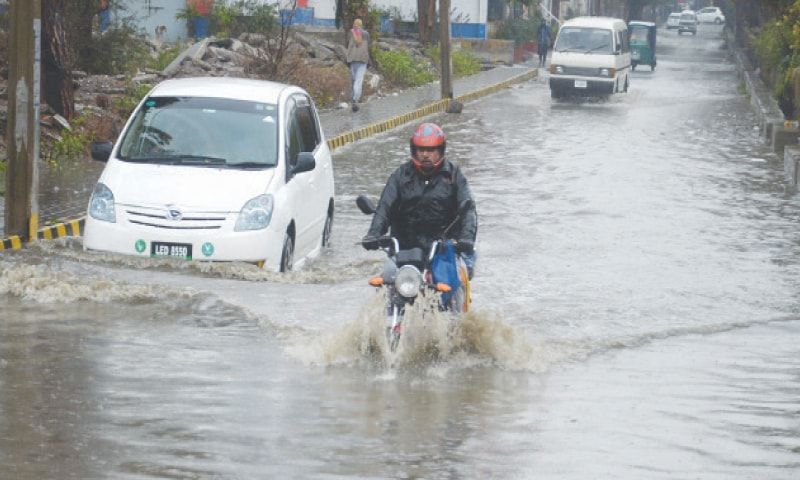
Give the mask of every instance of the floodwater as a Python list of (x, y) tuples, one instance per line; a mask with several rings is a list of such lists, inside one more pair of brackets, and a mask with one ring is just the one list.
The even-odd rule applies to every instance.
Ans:
[(134, 259), (82, 252), (79, 239), (63, 240), (0, 256), (0, 470), (3, 478), (324, 478), (793, 479), (800, 475), (800, 301), (800, 199), (784, 193), (781, 160), (764, 144), (717, 27), (703, 25), (697, 37), (660, 31), (658, 69), (635, 72), (630, 93), (606, 102), (551, 102), (544, 77), (467, 105), (464, 115), (434, 117), (448, 132), (448, 154), (464, 168), (477, 199), (480, 225), (473, 312), (452, 324), (446, 317), (411, 319), (397, 355), (384, 352), (380, 299), (365, 282), (381, 266), (380, 252), (366, 252), (356, 245), (370, 221), (353, 206), (356, 194), (378, 195), (389, 172), (407, 158), (408, 127), (336, 151), (337, 210), (332, 248), (298, 272), (281, 277), (246, 265), (219, 265)]

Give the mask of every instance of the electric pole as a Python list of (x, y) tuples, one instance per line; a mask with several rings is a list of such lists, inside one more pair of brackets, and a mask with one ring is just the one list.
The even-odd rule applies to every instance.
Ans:
[(453, 99), (452, 73), (452, 65), (450, 51), (451, 44), (450, 37), (450, 24), (449, 20), (450, 0), (439, 0), (439, 25), (440, 43), (441, 65), (441, 99)]
[(6, 195), (5, 200), (5, 236), (15, 235), (35, 241), (38, 228), (38, 174), (37, 163), (39, 152), (40, 64), (41, 50), (41, 3), (37, 0), (10, 0), (10, 35), (8, 101)]

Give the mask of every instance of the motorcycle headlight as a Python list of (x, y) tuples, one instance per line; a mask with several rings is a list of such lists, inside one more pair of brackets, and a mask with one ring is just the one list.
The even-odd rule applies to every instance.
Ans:
[(274, 205), (273, 195), (265, 194), (256, 197), (250, 200), (244, 205), (239, 214), (234, 230), (239, 231), (259, 230), (265, 228), (269, 225), (273, 211)]
[(413, 298), (419, 293), (422, 283), (422, 276), (418, 269), (411, 265), (404, 265), (398, 271), (395, 280), (395, 287), (398, 293), (404, 297), (409, 298)]
[(98, 182), (95, 186), (89, 204), (89, 215), (95, 219), (112, 223), (116, 223), (114, 194), (105, 184)]

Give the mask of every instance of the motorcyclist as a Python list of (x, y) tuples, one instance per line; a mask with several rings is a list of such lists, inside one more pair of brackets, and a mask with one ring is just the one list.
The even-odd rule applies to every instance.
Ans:
[(385, 234), (390, 228), (390, 235), (397, 239), (401, 249), (419, 247), (426, 251), (434, 241), (440, 238), (444, 230), (456, 219), (460, 206), (470, 200), (471, 206), (447, 233), (447, 238), (456, 240), (457, 249), (463, 256), (472, 277), (474, 261), (474, 247), (477, 231), (477, 214), (466, 177), (456, 164), (445, 158), (446, 138), (442, 129), (434, 123), (422, 123), (415, 130), (410, 140), (411, 159), (396, 169), (389, 178), (384, 188), (367, 234), (361, 241), (365, 249), (378, 249), (377, 238)]

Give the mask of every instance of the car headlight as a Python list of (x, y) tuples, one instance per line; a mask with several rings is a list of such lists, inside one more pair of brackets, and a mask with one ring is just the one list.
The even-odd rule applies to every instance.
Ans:
[(550, 68), (550, 73), (553, 74), (563, 74), (564, 72), (564, 67), (560, 65), (551, 65)]
[(608, 77), (611, 78), (615, 76), (616, 70), (613, 68), (601, 68), (599, 71), (599, 75), (604, 77)]
[(418, 269), (411, 265), (403, 265), (398, 271), (395, 280), (395, 287), (398, 293), (404, 297), (409, 298), (413, 298), (419, 293), (422, 282), (422, 276)]
[(264, 194), (256, 197), (250, 200), (244, 205), (239, 214), (234, 230), (239, 231), (259, 230), (267, 227), (270, 223), (274, 207), (274, 200), (272, 195), (268, 194)]
[(89, 214), (92, 218), (102, 221), (116, 223), (114, 195), (111, 190), (104, 184), (99, 182), (95, 186), (89, 204)]

